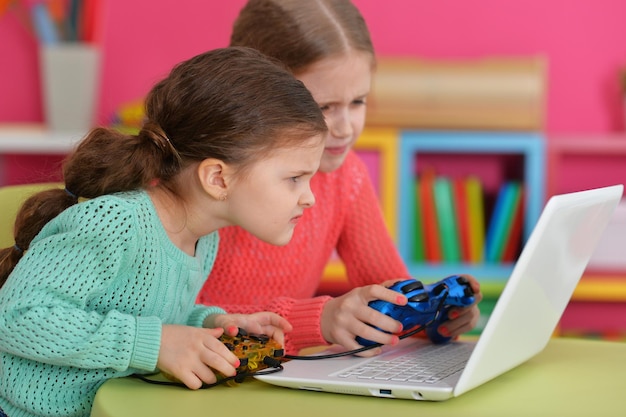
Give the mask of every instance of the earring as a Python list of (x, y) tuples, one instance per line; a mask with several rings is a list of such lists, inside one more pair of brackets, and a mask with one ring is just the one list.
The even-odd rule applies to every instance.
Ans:
[(224, 193), (220, 195), (220, 201), (226, 201), (227, 199), (227, 193)]

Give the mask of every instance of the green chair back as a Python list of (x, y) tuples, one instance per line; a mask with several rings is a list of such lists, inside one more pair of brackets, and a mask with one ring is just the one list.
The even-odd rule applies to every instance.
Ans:
[(43, 190), (55, 187), (60, 188), (64, 186), (60, 183), (34, 183), (36, 184), (13, 185), (0, 187), (0, 248), (11, 247), (14, 243), (13, 229), (16, 215), (23, 202), (30, 196), (35, 193)]

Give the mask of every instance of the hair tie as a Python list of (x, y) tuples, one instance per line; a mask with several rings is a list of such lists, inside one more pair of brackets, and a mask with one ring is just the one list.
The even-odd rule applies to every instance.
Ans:
[(166, 133), (157, 122), (146, 121), (138, 134), (144, 134), (154, 143), (160, 148), (163, 149), (170, 148), (170, 150), (175, 151), (175, 149), (170, 139)]
[(15, 245), (14, 243), (13, 248), (21, 254), (22, 252), (23, 254), (23, 250), (16, 244)]
[(76, 195), (70, 191), (69, 191), (67, 187), (64, 190), (66, 193), (67, 194), (71, 197), (75, 199), (78, 199), (77, 195)]

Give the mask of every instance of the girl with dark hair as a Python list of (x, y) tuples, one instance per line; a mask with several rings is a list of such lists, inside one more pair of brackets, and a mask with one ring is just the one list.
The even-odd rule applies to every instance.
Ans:
[(281, 342), (292, 325), (276, 313), (228, 314), (220, 308), (193, 304), (213, 265), (219, 243), (218, 228), (237, 224), (267, 244), (284, 245), (290, 241), (296, 225), (315, 201), (309, 180), (318, 169), (327, 128), (322, 114), (308, 90), (284, 68), (251, 48), (235, 47), (206, 52), (179, 64), (151, 90), (146, 100), (146, 122), (137, 136), (99, 127), (90, 132), (66, 161), (63, 172), (66, 188), (40, 192), (26, 201), (16, 219), (14, 246), (0, 251), (0, 409), (9, 416), (88, 416), (97, 389), (108, 379), (161, 370), (192, 388), (217, 381), (214, 371), (233, 376), (240, 361), (218, 339), (225, 331), (233, 336), (240, 329), (269, 335)]

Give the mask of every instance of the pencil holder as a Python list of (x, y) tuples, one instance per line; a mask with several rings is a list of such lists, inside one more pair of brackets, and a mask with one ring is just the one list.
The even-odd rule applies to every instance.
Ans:
[(61, 132), (74, 131), (87, 132), (94, 124), (94, 116), (99, 90), (100, 49), (92, 44), (76, 42), (67, 42), (40, 46), (40, 67), (44, 116), (46, 124), (51, 131)]

